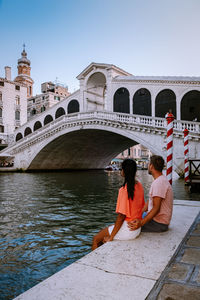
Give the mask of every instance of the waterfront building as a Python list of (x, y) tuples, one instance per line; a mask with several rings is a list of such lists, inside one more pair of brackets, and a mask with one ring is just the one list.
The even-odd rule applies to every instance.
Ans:
[(123, 159), (128, 158), (132, 158), (138, 160), (148, 160), (152, 154), (150, 150), (146, 148), (142, 145), (140, 144), (138, 144), (125, 150), (116, 157), (116, 158)]
[(27, 111), (28, 121), (36, 115), (41, 113), (42, 112), (58, 103), (60, 101), (69, 96), (70, 94), (68, 91), (68, 87), (63, 85), (63, 84), (56, 82), (57, 83), (50, 82), (46, 82), (41, 84), (41, 94), (31, 97), (27, 99), (28, 103), (27, 106)]
[(22, 125), (27, 122), (27, 87), (24, 83), (20, 82), (12, 81), (11, 76), (11, 68), (7, 66), (5, 68), (5, 77), (0, 77), (0, 144), (5, 144), (9, 143), (10, 135), (12, 135), (15, 129), (16, 129)]

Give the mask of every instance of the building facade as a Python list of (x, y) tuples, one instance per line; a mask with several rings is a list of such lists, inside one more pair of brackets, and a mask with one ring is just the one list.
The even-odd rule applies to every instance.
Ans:
[(60, 101), (69, 96), (70, 94), (67, 87), (57, 83), (47, 82), (41, 84), (41, 91), (43, 93), (29, 98), (28, 97), (27, 112), (28, 121), (36, 115), (42, 113), (42, 112), (58, 103)]
[(22, 125), (27, 122), (27, 88), (25, 84), (14, 81), (11, 80), (11, 68), (7, 66), (5, 68), (5, 77), (0, 77), (0, 143), (5, 144), (9, 142), (9, 137), (14, 131), (16, 129)]

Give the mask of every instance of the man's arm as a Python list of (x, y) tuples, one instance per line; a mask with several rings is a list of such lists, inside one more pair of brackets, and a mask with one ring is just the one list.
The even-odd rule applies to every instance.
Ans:
[(135, 230), (143, 226), (148, 222), (154, 218), (160, 210), (161, 202), (163, 198), (159, 197), (155, 196), (157, 197), (153, 197), (153, 208), (151, 210), (144, 219), (140, 220), (139, 219), (133, 220), (134, 221), (128, 223), (128, 225), (131, 230)]
[(147, 211), (148, 209), (148, 207), (149, 199), (145, 204), (143, 208), (142, 213)]
[(159, 197), (155, 196), (157, 197), (153, 197), (153, 208), (151, 210), (144, 219), (141, 220), (141, 226), (145, 225), (148, 222), (154, 218), (160, 210), (161, 202), (163, 198)]

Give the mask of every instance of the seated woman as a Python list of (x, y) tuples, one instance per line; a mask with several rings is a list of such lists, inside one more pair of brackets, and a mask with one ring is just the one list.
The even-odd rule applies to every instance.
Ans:
[(94, 250), (105, 242), (116, 240), (129, 240), (134, 239), (141, 233), (141, 228), (133, 231), (130, 231), (127, 223), (135, 219), (142, 219), (142, 215), (144, 204), (144, 191), (141, 183), (135, 179), (137, 169), (137, 165), (135, 161), (131, 159), (125, 159), (122, 163), (122, 169), (121, 174), (124, 178), (124, 184), (119, 190), (117, 202), (116, 209), (117, 216), (115, 224), (105, 228), (98, 233), (93, 239), (92, 250)]

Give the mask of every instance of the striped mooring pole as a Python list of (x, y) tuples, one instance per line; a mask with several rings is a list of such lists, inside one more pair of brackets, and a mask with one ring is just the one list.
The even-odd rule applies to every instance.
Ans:
[(166, 117), (167, 123), (167, 178), (170, 184), (172, 184), (172, 173), (173, 155), (173, 125), (174, 117), (172, 113), (167, 113)]
[(189, 180), (189, 163), (188, 159), (189, 157), (188, 142), (188, 136), (189, 132), (187, 128), (185, 128), (183, 132), (184, 134), (184, 166), (185, 164), (184, 171), (185, 182), (186, 184)]

